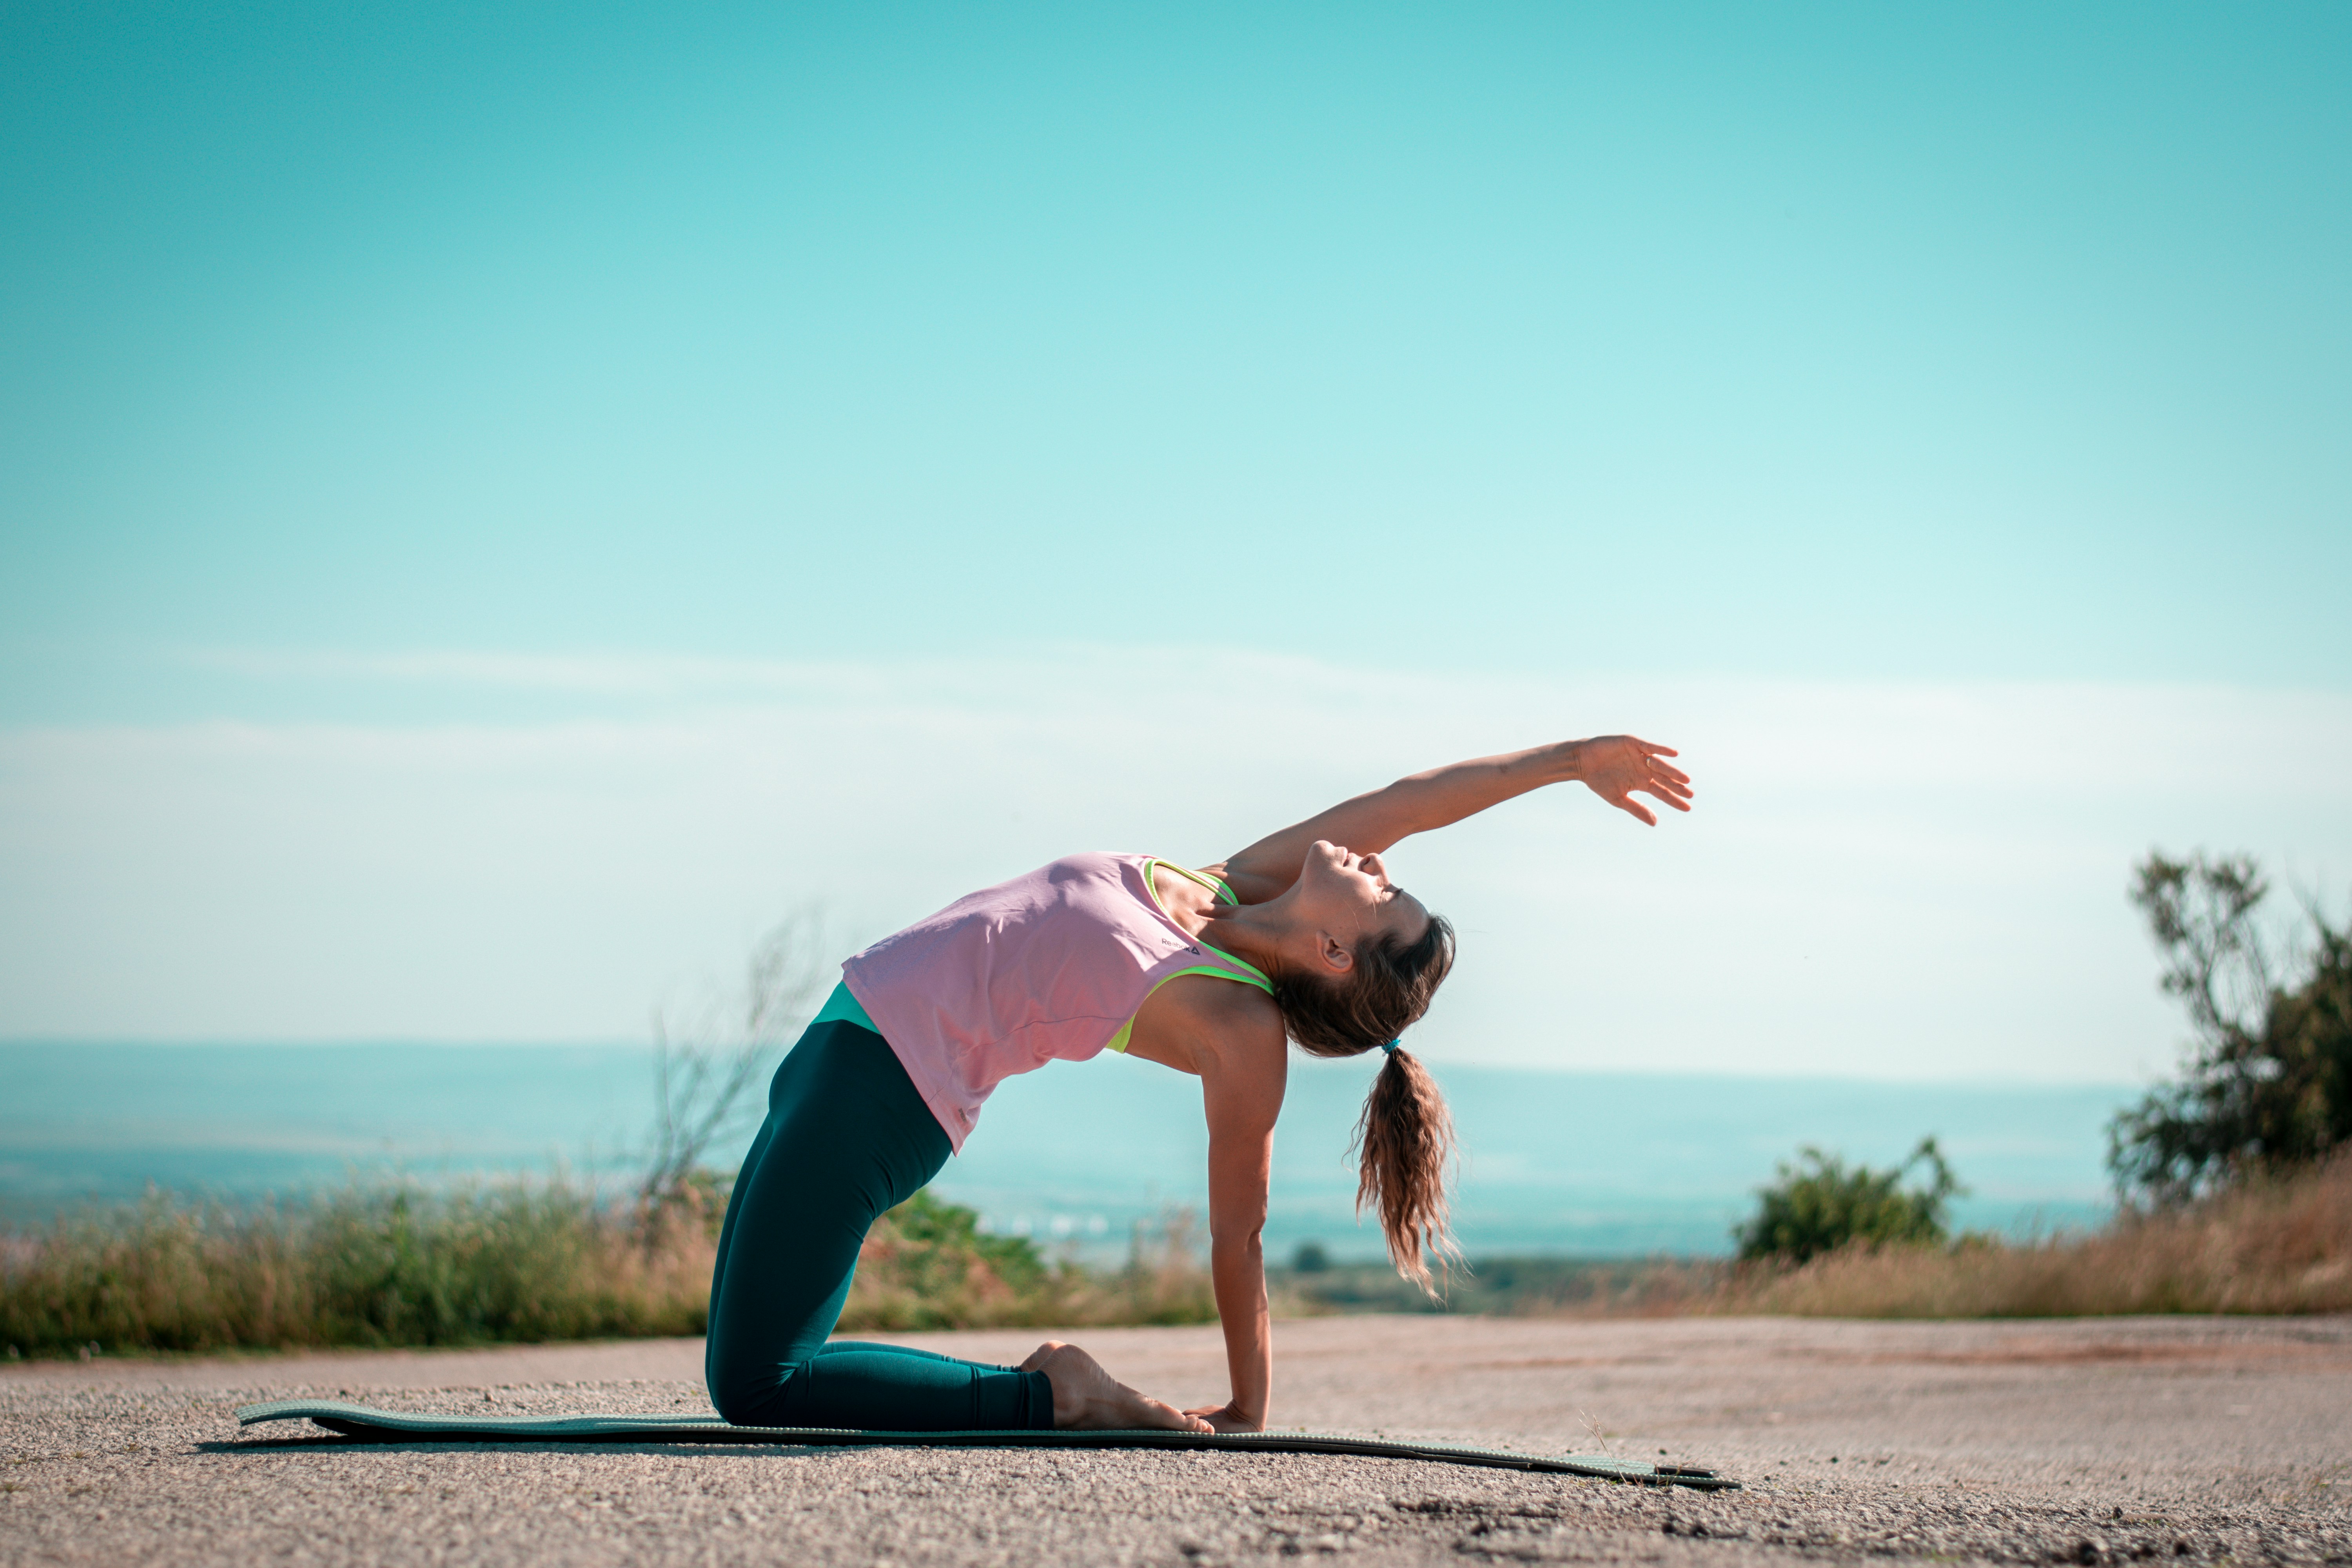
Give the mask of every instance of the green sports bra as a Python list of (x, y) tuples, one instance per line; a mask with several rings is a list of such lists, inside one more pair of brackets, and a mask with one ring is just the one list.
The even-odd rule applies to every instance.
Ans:
[[(1274, 989), (1271, 978), (1245, 961), (1204, 942), (1201, 944), (1239, 969), (1211, 965), (1193, 966), (1170, 973), (1153, 985), (1144, 1000), (1171, 980), (1188, 974), (1203, 974), (1255, 985), (1271, 994)], [(1146, 887), (1161, 913), (1173, 920), (1157, 892), (1152, 875), (1153, 868), (1163, 867), (1211, 891), (1220, 902), (1237, 905), (1238, 900), (1228, 885), (1220, 879), (1165, 860), (1146, 859), (1144, 868)], [(1125, 1053), (1135, 1020), (1131, 1016), (1118, 1031), (1105, 1047), (1110, 1051)]]

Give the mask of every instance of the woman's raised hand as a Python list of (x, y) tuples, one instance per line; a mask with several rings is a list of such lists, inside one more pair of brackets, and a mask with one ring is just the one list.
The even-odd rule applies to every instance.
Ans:
[(1687, 812), (1693, 794), (1688, 775), (1662, 759), (1677, 756), (1675, 750), (1626, 735), (1596, 737), (1574, 743), (1576, 776), (1607, 803), (1654, 826), (1658, 819), (1647, 806), (1632, 797), (1635, 792), (1646, 793), (1676, 810)]

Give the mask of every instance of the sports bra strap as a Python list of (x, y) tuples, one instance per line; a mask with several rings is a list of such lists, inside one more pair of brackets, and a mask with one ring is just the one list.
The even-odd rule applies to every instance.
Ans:
[(1229, 886), (1221, 879), (1167, 861), (1154, 858), (1147, 863), (1151, 866), (1163, 867), (1211, 891), (1225, 903), (1238, 905), (1238, 900)]
[[(1234, 968), (1213, 965), (1191, 966), (1163, 976), (1150, 988), (1154, 992), (1171, 980), (1185, 975), (1200, 974), (1253, 985), (1271, 994), (1275, 988), (1269, 977), (1245, 960), (1203, 942), (1200, 945)], [(1167, 911), (1150, 880), (1152, 868), (1162, 866), (1222, 897), (1223, 902), (1238, 904), (1229, 887), (1218, 879), (1168, 861), (1147, 858), (1145, 864), (1145, 881), (1154, 903), (1167, 915)], [(1125, 1053), (1135, 1020), (1129, 1016), (1105, 1047), (1115, 1053)]]

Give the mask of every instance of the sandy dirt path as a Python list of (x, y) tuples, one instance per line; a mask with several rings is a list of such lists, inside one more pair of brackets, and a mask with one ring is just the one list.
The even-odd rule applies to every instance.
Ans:
[[(1716, 1319), (1605, 1323), (1384, 1316), (1280, 1325), (1278, 1424), (1708, 1463), (1747, 1482), (1739, 1493), (1696, 1494), (1404, 1461), (1181, 1454), (352, 1445), (333, 1438), (268, 1446), (237, 1435), (234, 1405), (298, 1394), (362, 1397), (395, 1409), (704, 1410), (698, 1341), (188, 1362), (25, 1364), (0, 1369), (0, 1563), (1218, 1563), (1332, 1555), (1370, 1563), (1444, 1562), (1729, 1563), (1877, 1558), (2036, 1562), (2352, 1563), (2352, 1320), (2178, 1319), (1945, 1325)], [(1186, 1402), (1219, 1394), (1222, 1352), (1213, 1327), (1072, 1333), (1131, 1383)], [(1035, 1332), (904, 1335), (905, 1342), (984, 1359), (1018, 1359)]]

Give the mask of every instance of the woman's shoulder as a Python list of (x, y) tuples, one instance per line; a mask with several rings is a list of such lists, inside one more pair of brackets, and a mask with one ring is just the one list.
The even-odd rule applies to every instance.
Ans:
[[(1125, 1054), (1199, 1077), (1206, 1082), (1233, 1081), (1280, 1083), (1286, 1070), (1287, 1043), (1280, 1015), (1263, 993), (1248, 987), (1224, 985), (1206, 976), (1184, 976), (1157, 989), (1138, 1016)], [(1216, 994), (1219, 989), (1235, 994), (1230, 998)]]
[(1253, 1053), (1271, 1050), (1278, 1054), (1286, 1047), (1286, 1037), (1280, 1009), (1266, 991), (1218, 974), (1192, 973), (1179, 975), (1155, 989), (1145, 1005), (1153, 1035), (1213, 1044), (1229, 1042)]

